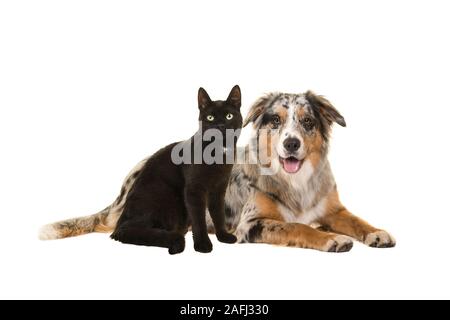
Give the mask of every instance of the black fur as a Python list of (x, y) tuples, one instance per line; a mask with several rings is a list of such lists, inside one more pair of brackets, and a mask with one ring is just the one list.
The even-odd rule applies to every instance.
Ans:
[(122, 186), (119, 197), (118, 196), (117, 203), (120, 203), (122, 200), (126, 192), (126, 190), (125, 186)]
[(330, 129), (329, 130), (330, 125), (324, 118), (321, 114), (318, 107), (316, 105), (312, 105), (312, 109), (314, 117), (315, 118), (317, 122), (316, 124), (320, 133), (322, 136), (325, 142), (328, 142), (329, 139)]
[[(212, 251), (212, 245), (207, 233), (205, 214), (207, 207), (213, 221), (217, 239), (222, 242), (231, 243), (236, 242), (236, 237), (226, 231), (225, 222), (225, 208), (224, 199), (227, 185), (231, 174), (232, 164), (174, 164), (171, 158), (172, 149), (178, 143), (174, 143), (163, 148), (154, 154), (143, 167), (126, 198), (123, 212), (111, 237), (116, 240), (129, 244), (165, 247), (169, 249), (169, 253), (173, 254), (182, 252), (185, 246), (184, 235), (191, 225), (193, 234), (195, 251), (208, 252)], [(199, 116), (203, 131), (210, 128), (216, 128), (222, 131), (226, 129), (240, 129), (242, 125), (242, 117), (240, 113), (241, 95), (239, 87), (235, 85), (226, 101), (211, 101), (205, 90), (201, 87), (198, 94)], [(193, 148), (193, 136), (186, 142)], [(229, 113), (233, 114), (233, 119), (227, 120), (225, 116)], [(207, 121), (208, 114), (214, 116), (214, 121)], [(202, 142), (202, 152), (207, 145), (211, 142)]]
[(262, 220), (257, 219), (254, 225), (251, 226), (248, 232), (247, 238), (248, 236), (248, 242), (252, 243), (259, 239), (260, 239), (262, 231), (264, 230), (264, 227), (261, 221)]

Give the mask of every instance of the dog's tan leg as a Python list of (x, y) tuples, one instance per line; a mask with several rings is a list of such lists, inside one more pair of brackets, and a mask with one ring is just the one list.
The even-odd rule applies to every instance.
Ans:
[(313, 249), (330, 252), (342, 252), (349, 251), (353, 245), (352, 239), (344, 236), (320, 231), (303, 224), (297, 223), (288, 223), (284, 222), (282, 217), (278, 210), (275, 201), (261, 192), (257, 192), (244, 208), (244, 213), (241, 221), (237, 229), (236, 234), (240, 242), (263, 243), (278, 245)]
[(303, 224), (297, 223), (287, 223), (279, 221), (267, 219), (255, 219), (248, 231), (248, 242), (259, 243), (264, 243), (285, 246), (314, 249), (329, 252), (345, 252), (350, 250), (353, 245), (351, 239), (345, 236), (320, 231)]
[(394, 247), (396, 243), (395, 239), (390, 234), (383, 230), (375, 228), (365, 221), (352, 214), (347, 209), (343, 208), (335, 212), (330, 213), (323, 217), (319, 222), (328, 230), (349, 236), (362, 242), (369, 246), (379, 248)]
[(350, 213), (340, 202), (337, 190), (333, 190), (327, 197), (327, 205), (326, 214), (318, 221), (325, 230), (349, 236), (362, 242), (369, 246), (379, 248), (394, 247), (396, 243), (395, 239), (390, 234), (383, 230), (374, 227), (362, 219)]

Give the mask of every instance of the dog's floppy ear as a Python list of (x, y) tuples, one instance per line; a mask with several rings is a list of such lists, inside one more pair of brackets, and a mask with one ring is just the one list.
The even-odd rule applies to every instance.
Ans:
[(259, 98), (251, 107), (244, 121), (243, 126), (243, 127), (247, 126), (250, 122), (254, 122), (259, 116), (261, 116), (265, 109), (265, 107), (268, 101), (268, 97), (264, 95), (264, 97)]
[(251, 107), (244, 121), (243, 126), (244, 127), (250, 123), (251, 122), (255, 122), (264, 112), (268, 106), (270, 102), (274, 99), (275, 94), (266, 94), (258, 99)]
[(226, 101), (234, 107), (239, 109), (241, 106), (241, 91), (239, 86), (237, 85), (235, 85), (231, 90), (228, 97)]
[(211, 103), (211, 100), (208, 94), (204, 88), (200, 87), (198, 91), (198, 105), (199, 109), (203, 109)]
[(346, 123), (344, 118), (327, 99), (322, 96), (316, 94), (311, 91), (307, 91), (306, 98), (311, 105), (316, 108), (322, 117), (327, 120), (328, 124), (331, 125), (334, 121), (343, 127), (346, 127)]

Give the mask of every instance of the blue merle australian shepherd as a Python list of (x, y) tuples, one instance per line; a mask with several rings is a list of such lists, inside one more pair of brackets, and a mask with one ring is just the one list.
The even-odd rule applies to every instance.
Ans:
[[(395, 239), (387, 232), (372, 226), (347, 210), (345, 206), (340, 202), (336, 185), (327, 157), (329, 136), (333, 122), (345, 127), (345, 120), (327, 99), (309, 91), (303, 94), (270, 93), (257, 100), (251, 108), (244, 122), (244, 126), (253, 123), (253, 133), (249, 143), (257, 148), (246, 148), (251, 152), (264, 153), (264, 157), (257, 156), (258, 160), (234, 165), (225, 198), (227, 227), (236, 235), (240, 243), (265, 243), (286, 246), (315, 249), (328, 252), (345, 252), (352, 248), (352, 238), (362, 242), (371, 247), (385, 248), (395, 246)], [(110, 206), (93, 215), (66, 220), (47, 225), (41, 228), (40, 239), (57, 239), (94, 232), (112, 232), (123, 210), (127, 195), (147, 160), (147, 158), (136, 165), (126, 178), (119, 196)], [(208, 217), (209, 231), (214, 232), (213, 224)], [(270, 134), (259, 134), (267, 130)], [(270, 173), (262, 170), (270, 168)]]

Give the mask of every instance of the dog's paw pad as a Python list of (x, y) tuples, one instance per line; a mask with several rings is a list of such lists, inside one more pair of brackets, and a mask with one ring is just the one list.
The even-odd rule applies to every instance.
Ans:
[(381, 230), (370, 233), (370, 234), (367, 235), (364, 241), (365, 244), (371, 247), (378, 248), (387, 248), (394, 247), (396, 244), (395, 238), (385, 231)]
[(347, 252), (351, 250), (353, 246), (353, 241), (348, 237), (338, 235), (340, 236), (336, 236), (332, 239), (328, 240), (323, 251), (332, 252)]

